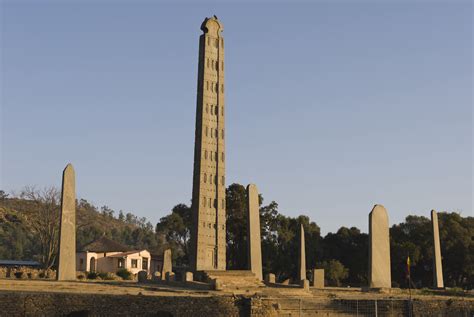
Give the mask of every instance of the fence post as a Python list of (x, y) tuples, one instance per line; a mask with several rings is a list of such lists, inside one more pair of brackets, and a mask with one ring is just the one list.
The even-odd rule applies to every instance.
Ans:
[(378, 317), (377, 303), (377, 299), (376, 298), (374, 304), (375, 302), (375, 317)]
[(356, 316), (358, 317), (359, 316), (358, 313), (358, 305), (359, 307), (358, 302), (358, 298), (356, 301)]

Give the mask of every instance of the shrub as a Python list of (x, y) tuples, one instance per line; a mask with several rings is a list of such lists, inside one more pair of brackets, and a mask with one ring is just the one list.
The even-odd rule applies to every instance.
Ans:
[(46, 276), (45, 272), (41, 271), (43, 272), (41, 272), (38, 274), (39, 278), (45, 278)]
[(97, 279), (98, 275), (99, 277), (98, 273), (94, 272), (87, 272), (87, 279)]
[(123, 268), (123, 269), (118, 270), (116, 274), (120, 277), (125, 280), (132, 280), (133, 278), (133, 274), (129, 271), (127, 269)]
[(104, 280), (115, 280), (115, 275), (112, 273), (109, 272), (105, 273), (100, 273), (98, 274), (101, 279)]

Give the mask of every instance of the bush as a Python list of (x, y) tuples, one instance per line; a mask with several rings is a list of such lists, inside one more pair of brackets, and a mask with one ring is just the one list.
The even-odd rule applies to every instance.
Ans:
[(115, 280), (115, 275), (112, 273), (106, 272), (108, 273), (99, 273), (98, 276), (103, 280)]
[(125, 280), (132, 280), (133, 278), (133, 274), (129, 271), (127, 269), (123, 268), (123, 269), (118, 270), (116, 274), (120, 277)]
[(87, 274), (87, 279), (97, 279), (98, 275), (99, 277), (98, 273), (94, 272), (89, 272), (85, 273)]
[(45, 272), (41, 271), (43, 272), (40, 272), (38, 276), (40, 277), (38, 278), (45, 278), (46, 276)]

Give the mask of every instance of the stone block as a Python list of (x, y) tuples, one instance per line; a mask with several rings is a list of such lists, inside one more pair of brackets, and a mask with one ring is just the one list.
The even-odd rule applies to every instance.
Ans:
[(268, 274), (267, 274), (265, 278), (265, 282), (270, 283), (276, 283), (276, 279), (275, 274), (271, 273), (270, 273)]
[(185, 272), (184, 276), (183, 274), (184, 278), (184, 282), (192, 282), (194, 280), (193, 276), (193, 272)]
[(325, 284), (324, 283), (324, 269), (313, 269), (313, 278), (311, 286), (317, 288), (324, 288)]

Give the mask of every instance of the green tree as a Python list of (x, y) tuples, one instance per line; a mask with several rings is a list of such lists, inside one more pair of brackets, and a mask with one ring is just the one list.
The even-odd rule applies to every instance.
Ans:
[(341, 286), (341, 282), (348, 277), (349, 273), (349, 269), (345, 268), (343, 264), (337, 260), (328, 260), (330, 261), (325, 261), (321, 263), (319, 267), (324, 269), (325, 277), (325, 278), (330, 286), (337, 286), (337, 287)]

